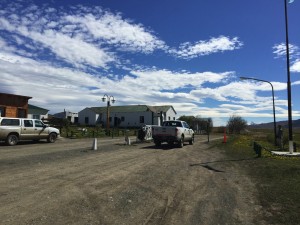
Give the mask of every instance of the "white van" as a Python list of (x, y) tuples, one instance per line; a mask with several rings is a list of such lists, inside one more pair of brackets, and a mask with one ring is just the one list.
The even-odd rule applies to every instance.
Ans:
[(34, 119), (20, 118), (16, 118), (0, 117), (0, 140), (4, 140), (9, 145), (15, 145), (21, 140), (32, 140), (37, 141), (41, 139), (46, 139), (49, 143), (53, 143), (59, 137), (60, 133), (58, 129), (46, 125), (40, 120)]

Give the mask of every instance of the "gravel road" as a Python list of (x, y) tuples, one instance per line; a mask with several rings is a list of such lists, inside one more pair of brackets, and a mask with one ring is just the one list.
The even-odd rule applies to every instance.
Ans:
[[(182, 148), (171, 148), (163, 144), (161, 148), (156, 148), (153, 143), (136, 143), (130, 146), (124, 145), (124, 138), (104, 139), (98, 139), (98, 151), (91, 150), (93, 139), (66, 139), (62, 138), (55, 143), (51, 144), (45, 142), (33, 143), (24, 143), (11, 147), (0, 144), (0, 224), (9, 225), (35, 224), (42, 225), (64, 224), (93, 225), (99, 224), (108, 225), (136, 225), (164, 224), (177, 225), (205, 225), (264, 224), (259, 220), (261, 207), (257, 203), (255, 186), (239, 166), (243, 162), (229, 159), (222, 152), (206, 142), (206, 136), (197, 136), (194, 145), (186, 145)], [(218, 137), (211, 136), (210, 141)]]

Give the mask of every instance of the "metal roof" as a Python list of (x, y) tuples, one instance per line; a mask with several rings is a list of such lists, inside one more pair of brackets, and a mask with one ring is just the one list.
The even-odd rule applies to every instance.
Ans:
[(176, 115), (177, 113), (173, 107), (174, 106), (168, 105), (163, 105), (161, 106), (152, 106), (150, 107), (154, 108), (155, 112), (159, 113), (159, 112), (163, 111), (161, 112), (167, 112), (171, 107), (175, 113)]
[[(162, 112), (166, 112), (171, 108), (173, 109), (175, 113), (177, 113), (176, 112), (173, 107), (174, 106), (169, 105), (161, 106), (157, 106), (139, 105), (129, 105), (125, 106), (110, 106), (109, 110), (111, 111), (109, 112), (120, 112), (124, 113), (129, 112), (145, 112), (150, 111), (156, 113)], [(93, 107), (87, 108), (97, 113), (105, 113), (107, 109), (106, 105), (105, 107)]]
[(39, 107), (29, 104), (28, 105), (28, 113), (31, 114), (43, 115), (47, 114), (49, 110)]
[(0, 95), (2, 95), (6, 96), (4, 95), (14, 97), (19, 97), (29, 99), (33, 98), (32, 97), (19, 95), (6, 93), (0, 93)]

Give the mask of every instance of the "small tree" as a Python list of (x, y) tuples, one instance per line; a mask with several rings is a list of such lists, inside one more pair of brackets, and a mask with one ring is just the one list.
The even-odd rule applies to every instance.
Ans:
[(191, 126), (193, 126), (194, 122), (196, 118), (193, 116), (188, 116), (182, 115), (184, 116), (180, 116), (178, 119), (186, 122)]
[(236, 115), (232, 115), (229, 119), (227, 123), (227, 126), (229, 133), (232, 133), (241, 134), (239, 133), (247, 127), (247, 121), (241, 117)]
[(64, 118), (59, 118), (53, 117), (48, 120), (50, 125), (57, 127), (61, 130), (59, 131), (62, 132), (62, 128), (65, 128), (66, 132), (68, 133), (70, 125), (70, 121), (68, 119)]
[(210, 133), (211, 132), (213, 127), (213, 123), (212, 118), (202, 118), (199, 116), (186, 116), (184, 115), (178, 118), (178, 119), (186, 122), (194, 129), (196, 129), (208, 132)]

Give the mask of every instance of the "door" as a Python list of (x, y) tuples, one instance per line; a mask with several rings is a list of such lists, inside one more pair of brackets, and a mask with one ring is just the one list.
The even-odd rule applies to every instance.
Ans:
[(21, 139), (33, 139), (33, 138), (35, 134), (35, 132), (34, 123), (32, 119), (24, 119), (22, 122), (21, 135), (20, 134)]
[(193, 137), (192, 136), (191, 130), (189, 126), (186, 122), (183, 122), (184, 130), (184, 131), (185, 140), (189, 140)]
[(44, 125), (45, 124), (41, 122), (43, 121), (38, 120), (34, 120), (35, 130), (35, 134), (40, 138), (46, 138), (48, 135), (48, 128)]

